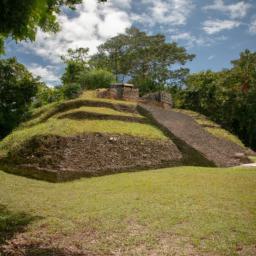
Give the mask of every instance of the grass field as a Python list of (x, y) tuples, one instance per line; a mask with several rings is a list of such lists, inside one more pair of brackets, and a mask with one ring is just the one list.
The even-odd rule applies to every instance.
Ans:
[[(16, 239), (6, 247), (10, 249), (14, 246), (18, 250), (26, 251), (27, 255), (53, 255), (59, 250), (74, 252), (67, 255), (79, 255), (74, 253), (82, 251), (92, 255), (132, 255), (235, 255), (254, 256), (256, 251), (256, 169), (246, 168), (242, 169), (236, 168), (225, 169), (215, 168), (181, 167), (134, 173), (128, 173), (88, 179), (83, 179), (69, 183), (55, 184), (29, 179), (0, 172), (0, 238), (0, 244), (6, 242), (4, 238), (8, 235), (9, 239), (13, 239), (16, 232)], [(17, 227), (23, 228), (23, 235), (17, 234)]]

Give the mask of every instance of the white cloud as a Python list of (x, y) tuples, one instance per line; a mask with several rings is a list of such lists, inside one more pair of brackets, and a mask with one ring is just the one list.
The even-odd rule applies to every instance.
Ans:
[(214, 38), (210, 37), (211, 36), (199, 35), (192, 35), (191, 33), (187, 32), (184, 32), (172, 35), (171, 34), (171, 39), (174, 41), (179, 41), (179, 43), (182, 43), (185, 47), (189, 49), (194, 47), (199, 46), (209, 47), (218, 42), (227, 40), (227, 37), (223, 36), (214, 36)]
[(28, 70), (35, 76), (39, 76), (47, 85), (51, 86), (58, 85), (60, 82), (59, 76), (57, 75), (56, 74), (56, 67), (50, 65), (44, 66), (44, 67), (35, 63), (31, 63), (33, 64), (27, 66)]
[(208, 60), (211, 60), (215, 58), (215, 55), (210, 55), (208, 58)]
[(206, 6), (202, 9), (207, 10), (214, 10), (223, 12), (230, 16), (230, 18), (241, 18), (245, 17), (247, 13), (251, 6), (252, 5), (243, 1), (238, 2), (233, 4), (227, 5), (226, 6), (223, 0), (215, 0), (213, 4), (211, 5)]
[(61, 14), (58, 18), (62, 30), (56, 34), (44, 33), (39, 31), (35, 42), (31, 43), (23, 43), (23, 46), (40, 56), (54, 64), (60, 63), (60, 60), (59, 56), (65, 54), (68, 48), (87, 47), (90, 49), (90, 53), (95, 53), (98, 45), (102, 43), (107, 39), (125, 31), (125, 29), (131, 26), (131, 21), (125, 9), (130, 7), (131, 1), (127, 1), (120, 10), (117, 6), (121, 5), (121, 0), (114, 0), (104, 4), (99, 4), (94, 0), (85, 0), (82, 4), (77, 7), (76, 16), (71, 18), (64, 14)]
[(217, 19), (215, 20), (207, 20), (204, 22), (203, 23), (203, 29), (206, 33), (210, 34), (214, 34), (220, 32), (224, 30), (230, 30), (234, 28), (239, 27), (241, 23), (237, 21), (231, 20), (221, 20)]
[(198, 45), (200, 46), (203, 45), (205, 46), (208, 45), (209, 42), (208, 42), (207, 38), (200, 37), (197, 37), (188, 32), (184, 32), (182, 33), (176, 34), (171, 36), (171, 39), (174, 41), (181, 41), (185, 42), (185, 44), (187, 48), (191, 48)]
[(256, 17), (254, 17), (249, 25), (249, 32), (252, 34), (256, 34)]
[(145, 10), (143, 14), (137, 15), (136, 14), (132, 16), (133, 20), (140, 22), (148, 26), (161, 25), (176, 26), (185, 25), (192, 11), (195, 7), (192, 0), (157, 0), (159, 1), (151, 0), (142, 0), (143, 7)]
[(113, 3), (113, 6), (115, 6), (119, 8), (124, 8), (129, 9), (131, 8), (132, 0), (124, 0), (126, 1), (122, 0), (110, 0), (108, 1)]

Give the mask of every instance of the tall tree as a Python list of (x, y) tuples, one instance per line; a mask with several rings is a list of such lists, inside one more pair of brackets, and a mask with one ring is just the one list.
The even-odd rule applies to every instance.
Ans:
[(82, 72), (86, 72), (89, 70), (88, 57), (89, 48), (78, 48), (76, 49), (68, 49), (67, 54), (63, 56), (61, 56), (62, 59), (66, 65), (65, 71), (62, 77), (62, 80), (64, 84), (72, 83), (77, 82), (79, 74)]
[(181, 68), (174, 70), (173, 66), (177, 64), (183, 65), (188, 61), (193, 59), (195, 55), (188, 54), (184, 48), (179, 46), (175, 43), (166, 42), (165, 36), (160, 34), (154, 35), (148, 35), (136, 28), (129, 28), (125, 33), (112, 38), (108, 40), (98, 48), (99, 52), (91, 59), (94, 65), (101, 68), (106, 68), (112, 71), (116, 76), (118, 78), (122, 80), (126, 77), (129, 77), (137, 85), (142, 87), (146, 83), (154, 84), (154, 87), (160, 86), (171, 85), (169, 84), (180, 82), (188, 72), (188, 69)]

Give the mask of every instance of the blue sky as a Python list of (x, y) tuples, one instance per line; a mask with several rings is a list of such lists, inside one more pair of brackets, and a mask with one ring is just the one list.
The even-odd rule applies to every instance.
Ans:
[(110, 38), (125, 31), (129, 26), (135, 26), (150, 34), (161, 33), (166, 36), (167, 41), (175, 41), (186, 48), (188, 52), (196, 54), (196, 58), (186, 66), (193, 72), (209, 69), (218, 70), (230, 67), (230, 61), (239, 57), (239, 53), (247, 48), (256, 52), (256, 0), (246, 0), (242, 1), (236, 0), (163, 0), (110, 0), (105, 4), (98, 4), (96, 0), (84, 0), (83, 4), (79, 5), (76, 11), (72, 12), (64, 9), (58, 18), (63, 30), (56, 34), (45, 34), (39, 30), (35, 42), (28, 42), (16, 43), (10, 40), (6, 42), (6, 57), (16, 56), (19, 61), (27, 66), (32, 73), (39, 76), (49, 85), (56, 85), (60, 83), (60, 77), (63, 72), (64, 67), (59, 56), (66, 53), (68, 48), (89, 47), (91, 54), (95, 53), (98, 45)]

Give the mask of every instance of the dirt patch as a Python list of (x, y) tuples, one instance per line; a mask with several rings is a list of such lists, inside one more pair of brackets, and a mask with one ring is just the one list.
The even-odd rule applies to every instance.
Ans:
[(3, 256), (95, 256), (101, 254), (96, 254), (83, 248), (82, 250), (78, 248), (74, 240), (72, 245), (69, 244), (65, 246), (60, 245), (59, 237), (55, 236), (42, 237), (34, 235), (33, 237), (28, 237), (27, 233), (17, 235), (14, 239), (10, 240), (4, 245), (0, 247), (0, 255)]
[(7, 171), (33, 176), (37, 178), (44, 178), (48, 180), (64, 181), (84, 176), (97, 176), (112, 173), (117, 173), (122, 171), (164, 167), (180, 165), (182, 156), (174, 143), (170, 140), (153, 140), (125, 135), (107, 134), (96, 133), (94, 134), (85, 134), (73, 137), (47, 136), (34, 137), (29, 141), (18, 151), (9, 153), (7, 158), (1, 161), (6, 167), (11, 166)]

